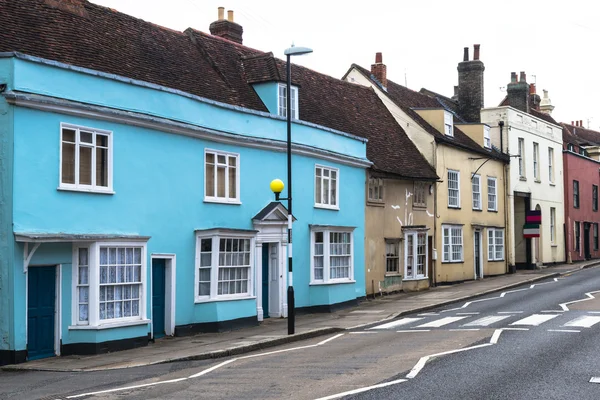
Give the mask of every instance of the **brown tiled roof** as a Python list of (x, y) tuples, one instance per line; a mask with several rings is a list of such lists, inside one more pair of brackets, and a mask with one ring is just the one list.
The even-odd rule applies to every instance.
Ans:
[[(83, 0), (0, 0), (0, 52), (18, 52), (161, 85), (217, 101), (260, 111), (269, 111), (253, 89), (252, 83), (268, 81), (281, 81), (286, 75), (284, 61), (274, 58), (272, 54), (253, 49), (228, 40), (191, 29), (181, 32), (173, 31)], [(318, 73), (307, 68), (293, 65), (292, 70), (293, 83), (301, 88), (299, 96), (299, 119), (369, 139), (366, 156), (374, 163), (374, 169), (404, 177), (420, 179), (437, 179), (435, 172), (418, 151), (372, 89), (356, 85)]]
[(560, 124), (563, 128), (563, 140), (564, 142), (576, 144), (585, 146), (590, 145), (596, 146), (600, 145), (600, 132), (569, 124), (562, 123)]
[[(496, 150), (489, 150), (480, 146), (463, 132), (454, 125), (454, 136), (450, 137), (440, 132), (419, 115), (414, 109), (423, 108), (444, 108), (453, 113), (455, 121), (460, 122), (464, 121), (456, 113), (453, 107), (449, 107), (443, 101), (419, 92), (417, 92), (398, 84), (388, 79), (388, 84), (386, 90), (389, 98), (420, 126), (434, 137), (436, 141), (466, 150), (489, 156), (506, 162), (510, 159)], [(356, 64), (352, 64), (352, 68), (354, 67), (366, 77), (373, 80), (370, 71)]]

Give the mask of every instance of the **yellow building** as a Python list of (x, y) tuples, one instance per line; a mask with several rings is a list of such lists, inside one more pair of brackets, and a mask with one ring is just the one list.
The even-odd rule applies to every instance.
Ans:
[[(479, 113), (483, 103), (483, 64), (479, 59), (479, 46), (475, 46), (475, 60), (469, 60), (466, 48), (464, 61), (459, 64), (459, 84), (453, 99), (425, 90), (416, 92), (387, 79), (386, 67), (379, 52), (370, 72), (354, 63), (343, 79), (359, 84), (372, 87), (414, 144), (440, 177), (440, 181), (426, 191), (433, 194), (432, 205), (428, 203), (425, 215), (433, 214), (433, 239), (431, 245), (432, 273), (433, 283), (462, 281), (507, 273), (505, 236), (509, 226), (505, 206), (506, 202), (505, 185), (509, 157), (493, 146), (488, 125), (479, 123)], [(369, 216), (375, 212), (367, 212), (366, 230), (375, 222), (369, 220)]]

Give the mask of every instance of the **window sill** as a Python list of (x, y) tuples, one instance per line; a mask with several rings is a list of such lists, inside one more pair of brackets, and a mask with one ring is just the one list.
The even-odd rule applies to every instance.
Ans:
[(417, 281), (428, 280), (428, 277), (426, 276), (420, 276), (412, 278), (407, 278), (403, 279), (403, 282), (408, 281)]
[(551, 182), (548, 184), (553, 187), (557, 186), (556, 185), (555, 183)]
[(229, 297), (221, 297), (213, 298), (201, 299), (197, 299), (195, 300), (195, 304), (200, 304), (216, 302), (236, 301), (243, 300), (249, 300), (256, 299), (256, 296), (233, 296)]
[(500, 259), (496, 260), (497, 259), (491, 260), (488, 259), (487, 261), (490, 262), (502, 262), (506, 261), (504, 259)]
[(402, 274), (400, 273), (385, 273), (384, 277), (402, 277)]
[(459, 210), (462, 208), (458, 206), (451, 206), (449, 205), (448, 208), (450, 209), (454, 209)]
[[(385, 203), (383, 201), (381, 202), (374, 201), (370, 200), (368, 200), (366, 204), (368, 205), (366, 206), (381, 207), (385, 207)], [(316, 205), (315, 207), (317, 207)]]
[(309, 283), (309, 286), (324, 286), (342, 284), (352, 284), (357, 282), (354, 280), (329, 280), (331, 281), (324, 282), (314, 281)]
[(206, 203), (215, 203), (219, 204), (236, 205), (240, 205), (242, 204), (241, 201), (237, 200), (229, 200), (213, 198), (206, 198), (205, 196), (204, 201)]
[(460, 260), (462, 261), (442, 261), (442, 264), (459, 264), (464, 263), (464, 260)]
[(518, 178), (520, 179), (518, 180), (522, 181), (526, 181), (528, 180), (524, 177), (522, 176)]
[(550, 246), (555, 248), (559, 246), (556, 244), (550, 244), (552, 245)]
[(537, 179), (535, 179), (534, 182), (537, 183), (541, 183), (541, 180)]
[(96, 325), (92, 326), (93, 325), (72, 325), (68, 327), (68, 330), (101, 330), (117, 328), (126, 327), (131, 326), (144, 325), (151, 323), (151, 320), (147, 319), (143, 319), (141, 320), (137, 320), (118, 322), (109, 323)]
[(487, 211), (489, 212), (498, 213), (498, 210), (496, 210), (488, 209)]
[(314, 204), (314, 208), (326, 209), (330, 210), (339, 211), (339, 206), (334, 206), (319, 204)]
[(424, 211), (425, 210), (427, 209), (427, 205), (421, 204), (413, 204), (413, 209), (420, 210)]
[(86, 188), (66, 187), (60, 186), (56, 188), (59, 191), (75, 192), (88, 193), (101, 194), (110, 195), (114, 195), (115, 193), (113, 190), (109, 189), (98, 189)]
[(473, 208), (472, 211), (482, 212), (483, 210), (481, 208), (477, 209), (479, 208)]

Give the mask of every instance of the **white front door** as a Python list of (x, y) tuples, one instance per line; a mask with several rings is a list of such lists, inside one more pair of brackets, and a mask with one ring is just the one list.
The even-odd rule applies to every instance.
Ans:
[(281, 317), (281, 305), (280, 296), (281, 276), (279, 254), (279, 247), (280, 243), (270, 243), (268, 247), (269, 257), (269, 315), (273, 317)]

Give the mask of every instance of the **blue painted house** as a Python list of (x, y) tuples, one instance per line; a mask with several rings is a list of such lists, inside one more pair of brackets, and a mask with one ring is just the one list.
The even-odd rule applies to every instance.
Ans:
[[(154, 337), (229, 329), (255, 324), (267, 317), (287, 317), (286, 272), (287, 216), (286, 204), (275, 202), (269, 181), (286, 176), (285, 64), (268, 53), (242, 46), (241, 26), (222, 19), (211, 25), (212, 35), (190, 29), (179, 33), (82, 0), (0, 0), (0, 177), (0, 365), (56, 355), (92, 354), (145, 345)], [(298, 310), (328, 310), (357, 302), (365, 296), (364, 246), (365, 170), (371, 165), (366, 155), (368, 132), (375, 129), (383, 106), (373, 91), (294, 65), (292, 90), (294, 198), (294, 285)]]

